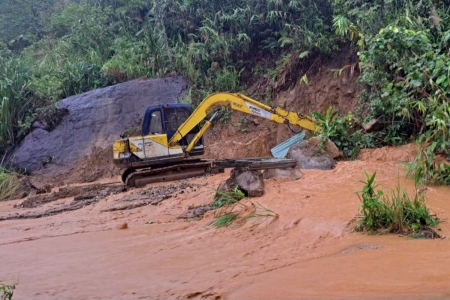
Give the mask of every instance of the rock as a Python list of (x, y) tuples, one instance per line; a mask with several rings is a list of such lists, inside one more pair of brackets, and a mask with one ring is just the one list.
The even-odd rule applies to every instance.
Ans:
[[(186, 92), (187, 84), (185, 77), (171, 77), (159, 79), (144, 79), (134, 80), (108, 87), (73, 96), (58, 102), (58, 109), (44, 116), (42, 120), (33, 124), (33, 129), (24, 139), (11, 156), (13, 165), (18, 168), (26, 169), (29, 173), (39, 175), (58, 180), (65, 180), (61, 177), (69, 177), (66, 182), (83, 182), (83, 179), (73, 177), (87, 176), (93, 179), (108, 176), (113, 176), (121, 172), (112, 168), (112, 143), (127, 129), (140, 124), (146, 108), (150, 105), (178, 102), (178, 98)], [(105, 173), (114, 171), (114, 174)], [(94, 158), (95, 153), (100, 154)], [(48, 163), (49, 157), (53, 159)]]
[(268, 169), (264, 171), (263, 175), (263, 179), (280, 178), (286, 178), (296, 180), (301, 179), (303, 175), (301, 171), (298, 167), (293, 167), (295, 168), (272, 169)]
[(264, 195), (264, 187), (263, 174), (259, 171), (246, 171), (237, 169), (233, 169), (230, 174), (230, 178), (227, 179), (218, 186), (218, 191), (225, 193), (231, 192), (233, 189), (237, 188), (241, 190), (249, 197), (258, 197)]
[[(325, 143), (325, 148), (326, 152), (330, 155), (330, 157), (334, 159), (341, 156), (341, 154), (337, 146), (329, 139), (327, 139)], [(320, 136), (316, 136), (309, 139), (309, 142), (317, 146), (319, 146), (320, 145), (322, 141)]]
[(213, 210), (213, 206), (212, 208), (209, 204), (205, 205), (195, 206), (188, 207), (188, 211), (180, 215), (178, 218), (183, 219), (189, 219), (202, 217), (203, 215), (209, 211)]
[(260, 171), (241, 171), (237, 170), (233, 175), (232, 179), (242, 191), (244, 191), (248, 197), (258, 197), (264, 195), (264, 185), (263, 176)]
[[(220, 184), (217, 190), (218, 191), (225, 193), (226, 193), (232, 190), (236, 187), (236, 182), (235, 184), (233, 180), (234, 179), (228, 178)], [(217, 193), (216, 196), (218, 195)], [(233, 185), (234, 184), (234, 187)]]
[(381, 130), (384, 127), (382, 123), (377, 119), (372, 119), (372, 120), (362, 125), (362, 126), (367, 133), (368, 133)]
[(127, 222), (124, 222), (124, 223), (117, 225), (117, 229), (127, 229), (128, 227), (128, 226)]
[(36, 122), (33, 122), (32, 127), (34, 129), (36, 128), (45, 129), (45, 125), (38, 121), (34, 121)]
[(288, 151), (287, 158), (289, 158), (297, 160), (297, 164), (300, 169), (315, 169), (328, 170), (334, 168), (336, 163), (330, 155), (312, 143), (307, 140), (293, 145)]
[(36, 194), (48, 193), (51, 192), (52, 186), (47, 183), (46, 181), (39, 178), (33, 177), (27, 177), (28, 184), (26, 185), (36, 190)]

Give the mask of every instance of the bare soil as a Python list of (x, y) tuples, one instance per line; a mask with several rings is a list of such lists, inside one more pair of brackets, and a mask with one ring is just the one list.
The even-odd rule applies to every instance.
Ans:
[[(399, 298), (403, 299), (446, 298), (450, 296), (449, 277), (450, 251), (448, 215), (450, 208), (450, 187), (430, 187), (426, 191), (429, 207), (442, 221), (438, 231), (442, 239), (415, 239), (394, 235), (368, 235), (356, 232), (354, 228), (360, 203), (354, 192), (360, 189), (364, 170), (370, 173), (377, 171), (378, 183), (393, 188), (399, 180), (410, 193), (414, 190), (414, 182), (405, 179), (404, 167), (393, 159), (404, 152), (404, 148), (385, 148), (379, 158), (338, 163), (334, 171), (303, 170), (304, 178), (294, 181), (270, 179), (265, 182), (265, 195), (251, 200), (274, 211), (279, 216), (248, 220), (239, 226), (216, 229), (207, 225), (214, 219), (214, 211), (202, 211), (203, 216), (193, 214), (195, 208), (208, 206), (215, 194), (215, 189), (227, 177), (228, 173), (167, 184), (157, 184), (124, 192), (107, 192), (103, 196), (79, 201), (94, 201), (76, 209), (34, 218), (4, 220), (0, 222), (0, 283), (19, 283), (13, 299), (312, 299), (316, 298), (352, 299)], [(74, 197), (93, 192), (82, 192), (78, 195), (38, 204), (28, 208), (20, 206), (24, 199), (0, 202), (1, 217), (17, 214), (37, 214), (75, 202)], [(106, 180), (94, 183), (100, 186), (115, 186), (115, 180)], [(367, 157), (377, 157), (376, 150), (366, 150)]]
[[(333, 111), (338, 110), (342, 116), (357, 108), (360, 90), (356, 81), (359, 71), (357, 66), (358, 58), (350, 49), (345, 47), (337, 57), (331, 58), (317, 57), (306, 66), (292, 62), (296, 67), (292, 70), (282, 70), (275, 85), (285, 87), (285, 89), (278, 88), (272, 95), (272, 106), (280, 106), (286, 109), (308, 115), (315, 111), (324, 114), (329, 107), (333, 106)], [(247, 115), (239, 112), (232, 112), (230, 118), (225, 122), (218, 122), (205, 133), (205, 140), (207, 146), (205, 156), (209, 158), (254, 157), (262, 157), (271, 156), (270, 149), (290, 137), (296, 132), (300, 132), (302, 128), (294, 126), (290, 128), (286, 125), (276, 124), (264, 119)], [(250, 87), (250, 92), (265, 94), (265, 89), (268, 83), (268, 78), (260, 78)], [(305, 74), (308, 78), (308, 84), (300, 83), (299, 79)], [(335, 74), (337, 69), (343, 69), (339, 76)], [(255, 98), (260, 102), (264, 99)]]

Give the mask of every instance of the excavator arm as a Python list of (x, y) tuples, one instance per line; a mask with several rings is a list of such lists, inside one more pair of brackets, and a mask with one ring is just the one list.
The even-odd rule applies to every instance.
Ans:
[[(313, 123), (311, 118), (307, 116), (300, 116), (295, 112), (289, 111), (279, 107), (273, 108), (239, 93), (216, 93), (204, 99), (200, 105), (196, 109), (178, 129), (169, 142), (169, 146), (175, 146), (184, 137), (210, 113), (220, 108), (227, 107), (231, 109), (267, 119), (279, 123), (298, 125), (299, 126), (314, 131), (318, 127)], [(195, 144), (202, 136), (210, 126), (212, 121), (216, 114), (209, 120), (205, 124), (192, 140), (184, 152), (188, 154), (193, 148)]]

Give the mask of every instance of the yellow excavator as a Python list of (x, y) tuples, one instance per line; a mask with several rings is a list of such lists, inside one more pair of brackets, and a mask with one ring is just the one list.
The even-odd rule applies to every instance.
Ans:
[[(114, 141), (113, 148), (113, 160), (114, 164), (125, 170), (122, 176), (123, 182), (129, 187), (138, 187), (155, 182), (176, 180), (203, 175), (207, 173), (215, 174), (231, 167), (244, 168), (248, 170), (260, 170), (274, 168), (282, 168), (295, 166), (295, 160), (270, 158), (230, 159), (217, 160), (192, 158), (204, 154), (203, 135), (210, 126), (222, 108), (227, 108), (267, 119), (277, 123), (298, 125), (303, 128), (314, 131), (317, 127), (310, 117), (301, 115), (295, 112), (286, 110), (280, 107), (273, 108), (239, 93), (217, 93), (206, 97), (193, 112), (189, 105), (179, 103), (150, 106), (146, 109), (142, 124), (142, 136), (124, 138)], [(199, 125), (209, 114), (213, 115), (200, 127)]]

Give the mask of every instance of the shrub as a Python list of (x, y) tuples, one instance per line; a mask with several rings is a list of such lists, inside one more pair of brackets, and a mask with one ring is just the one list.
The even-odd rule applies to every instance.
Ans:
[(362, 218), (357, 229), (361, 231), (367, 231), (371, 233), (383, 231), (391, 233), (400, 233), (407, 234), (430, 230), (430, 227), (436, 227), (439, 221), (435, 216), (431, 215), (425, 203), (425, 195), (416, 191), (412, 198), (398, 183), (395, 189), (390, 192), (390, 195), (386, 195), (383, 191), (376, 188), (380, 185), (375, 184), (376, 172), (370, 176), (365, 171), (366, 181), (359, 181), (364, 184), (362, 191), (356, 192), (362, 203), (359, 210), (362, 214)]
[(318, 134), (320, 134), (322, 142), (321, 146), (324, 146), (327, 139), (332, 140), (346, 158), (354, 158), (361, 149), (375, 146), (373, 139), (373, 135), (369, 134), (364, 134), (359, 130), (356, 129), (356, 118), (350, 113), (344, 117), (340, 117), (338, 111), (332, 112), (332, 107), (330, 106), (324, 115), (317, 112), (313, 112), (313, 115), (319, 128)]
[(13, 296), (16, 286), (14, 285), (10, 285), (0, 284), (0, 300), (11, 300)]

